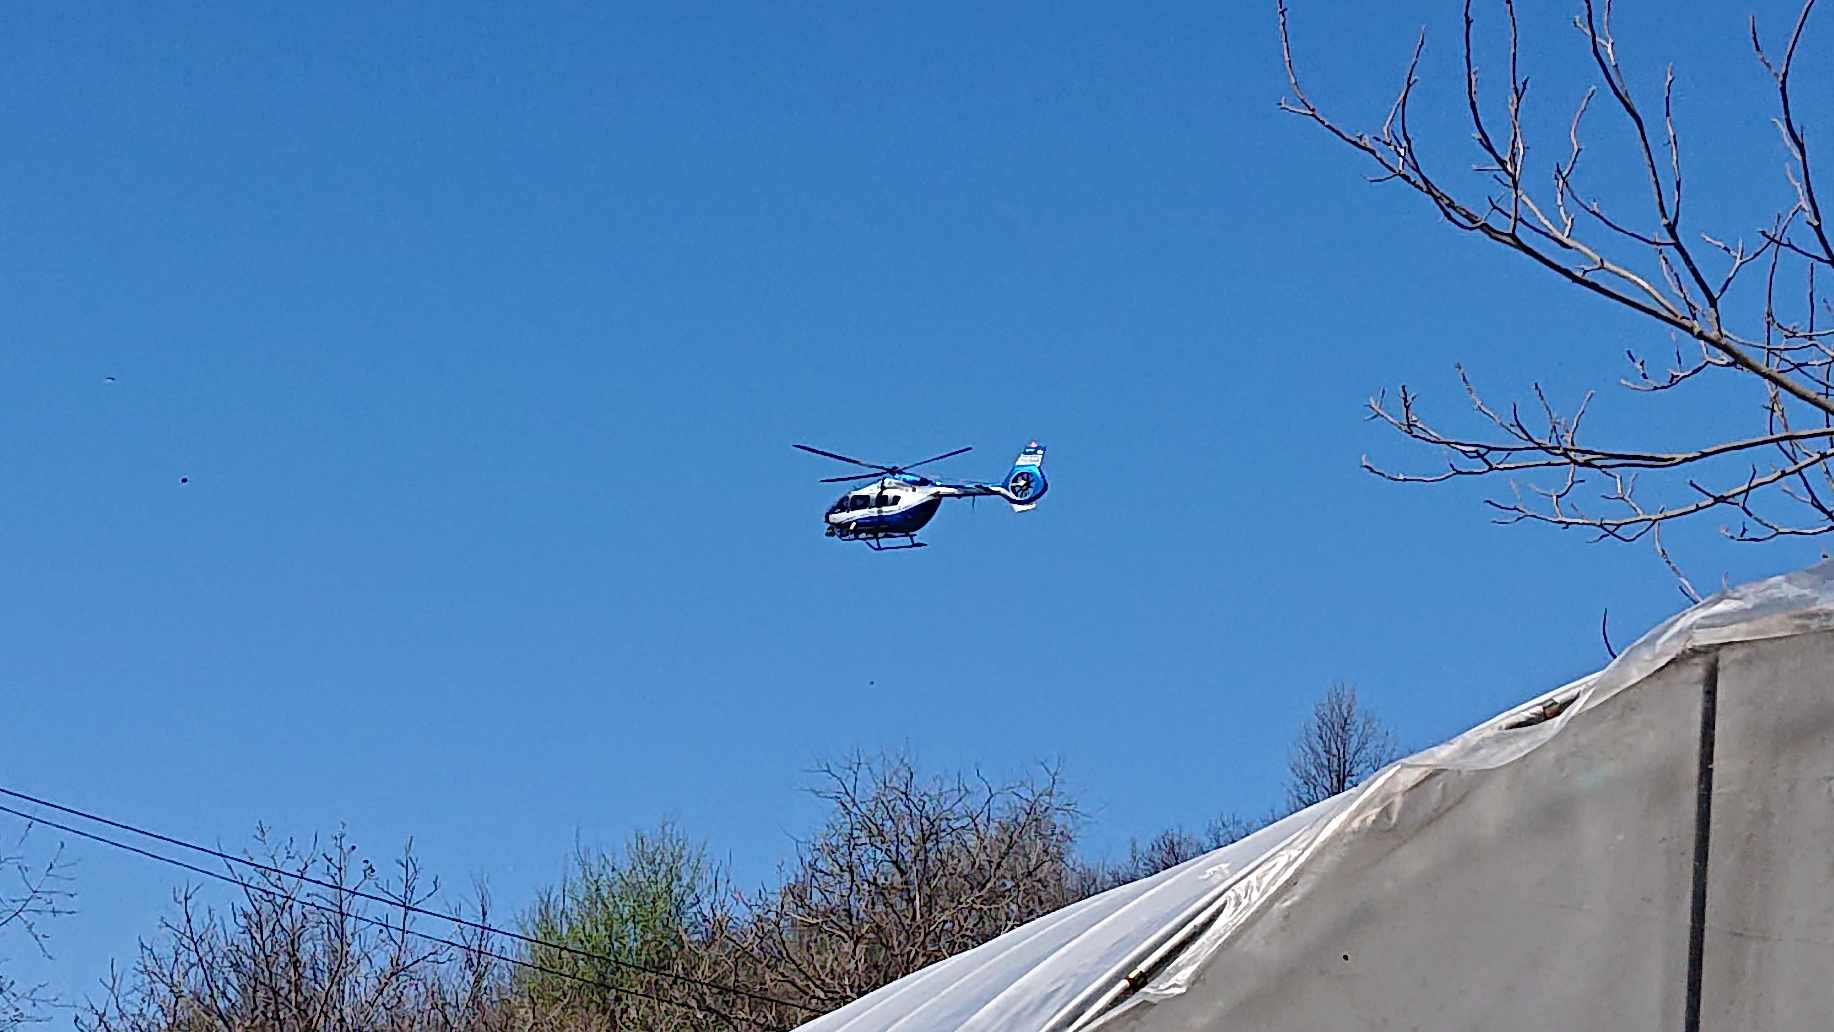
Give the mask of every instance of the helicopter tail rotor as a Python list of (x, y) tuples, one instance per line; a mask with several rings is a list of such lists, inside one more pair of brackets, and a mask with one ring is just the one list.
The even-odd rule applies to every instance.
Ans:
[(1007, 500), (1015, 512), (1024, 512), (1033, 509), (1048, 490), (1048, 483), (1043, 470), (1045, 447), (1033, 440), (1018, 454), (998, 493)]

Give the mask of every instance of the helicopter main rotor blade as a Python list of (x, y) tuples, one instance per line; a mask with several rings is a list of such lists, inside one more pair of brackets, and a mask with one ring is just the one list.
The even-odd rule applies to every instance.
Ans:
[(924, 465), (962, 454), (972, 450), (972, 445), (944, 453), (896, 468), (900, 471), (909, 470)]
[(824, 478), (818, 482), (831, 484), (838, 483), (847, 483), (878, 479), (884, 474), (876, 473), (871, 474)]
[(868, 462), (798, 443), (792, 446), (796, 448), (820, 456), (871, 469), (887, 472), (893, 472), (896, 468)]

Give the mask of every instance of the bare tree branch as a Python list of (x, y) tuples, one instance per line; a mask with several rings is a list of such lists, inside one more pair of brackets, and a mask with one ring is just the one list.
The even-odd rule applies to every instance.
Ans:
[[(27, 842), (35, 826), (28, 822), (8, 846), (0, 844), (0, 943), (13, 933), (22, 937), (43, 958), (50, 959), (48, 920), (74, 913), (70, 905), (76, 896), (71, 884), (71, 863), (65, 859), (61, 843), (45, 858), (35, 861), (28, 858)], [(25, 1024), (45, 1020), (44, 1010), (55, 1002), (43, 984), (20, 985), (0, 969), (0, 1032), (7, 1032)]]
[(1391, 731), (1375, 716), (1360, 705), (1354, 685), (1342, 680), (1333, 682), (1296, 735), (1289, 758), (1288, 807), (1295, 811), (1345, 791), (1400, 756), (1400, 750)]
[[(1776, 83), (1789, 198), (1747, 246), (1736, 234), (1685, 230), (1686, 181), (1673, 66), (1664, 71), (1659, 126), (1636, 99), (1613, 25), (1612, 0), (1579, 0), (1578, 30), (1597, 81), (1586, 86), (1568, 124), (1563, 157), (1554, 162), (1545, 200), (1530, 183), (1523, 115), (1528, 96), (1515, 3), (1500, 0), (1508, 76), (1501, 122), (1492, 123), (1480, 91), (1475, 0), (1463, 4), (1464, 105), (1479, 158), (1469, 190), (1426, 167), (1408, 117), (1426, 36), (1423, 29), (1404, 67), (1401, 90), (1377, 134), (1351, 131), (1323, 112), (1300, 85), (1285, 0), (1275, 2), (1290, 97), (1280, 104), (1376, 164), (1379, 183), (1398, 183), (1426, 199), (1445, 222), (1534, 262), (1564, 281), (1646, 318), (1677, 338), (1672, 367), (1657, 374), (1633, 351), (1628, 354), (1635, 375), (1620, 382), (1637, 394), (1660, 396), (1692, 383), (1757, 386), (1765, 398), (1765, 430), (1685, 448), (1590, 444), (1580, 433), (1591, 392), (1569, 413), (1552, 405), (1538, 384), (1531, 389), (1538, 417), (1527, 420), (1516, 405), (1494, 410), (1458, 370), (1473, 412), (1499, 436), (1444, 432), (1417, 413), (1415, 394), (1404, 385), (1393, 408), (1382, 391), (1369, 402), (1370, 418), (1443, 455), (1442, 469), (1395, 472), (1364, 458), (1367, 471), (1399, 482), (1434, 483), (1466, 477), (1494, 477), (1508, 481), (1507, 497), (1489, 499), (1507, 521), (1593, 528), (1604, 539), (1649, 540), (1691, 598), (1694, 594), (1654, 528), (1717, 508), (1737, 509), (1743, 522), (1727, 536), (1748, 542), (1827, 532), (1834, 522), (1834, 359), (1834, 336), (1816, 323), (1827, 302), (1817, 294), (1814, 270), (1834, 263), (1815, 183), (1812, 160), (1791, 95), (1791, 71), (1816, 0), (1804, 2), (1780, 61), (1772, 62), (1751, 23), (1752, 48)], [(1625, 119), (1648, 200), (1646, 217), (1621, 219), (1579, 184), (1586, 116), (1601, 89)], [(1675, 474), (1652, 481), (1669, 499), (1647, 507), (1635, 498), (1635, 470)], [(1804, 265), (1807, 295), (1797, 302), (1779, 294), (1784, 267)], [(1728, 307), (1747, 271), (1763, 263), (1762, 306), (1752, 297)], [(1769, 466), (1747, 464), (1734, 481), (1722, 466), (1768, 452), (1777, 457)], [(1594, 479), (1602, 512), (1581, 507), (1576, 493)], [(1696, 357), (1682, 355), (1681, 338), (1700, 349)], [(1702, 481), (1723, 477), (1727, 486), (1706, 488)]]

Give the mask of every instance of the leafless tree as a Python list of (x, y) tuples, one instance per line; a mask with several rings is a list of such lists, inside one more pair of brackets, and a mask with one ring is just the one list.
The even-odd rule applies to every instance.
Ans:
[(1177, 866), (1243, 838), (1258, 828), (1256, 824), (1234, 813), (1223, 813), (1209, 821), (1201, 833), (1191, 831), (1180, 825), (1165, 829), (1144, 842), (1133, 840), (1129, 842), (1127, 859), (1119, 863), (1090, 865), (1088, 875), (1087, 892), (1101, 891), (1148, 877)]
[(1399, 756), (1399, 749), (1392, 733), (1379, 719), (1360, 705), (1353, 684), (1336, 680), (1314, 706), (1311, 716), (1302, 724), (1289, 756), (1288, 805), (1294, 811), (1345, 791)]
[(744, 947), (759, 970), (769, 973), (772, 990), (794, 996), (824, 1010), (839, 1006), (899, 977), (980, 944), (1077, 899), (1073, 836), (1078, 814), (1051, 769), (1019, 781), (996, 783), (979, 776), (925, 777), (908, 756), (855, 757), (817, 767), (814, 794), (830, 806), (830, 816), (820, 832), (802, 843), (781, 885), (752, 900)]
[[(1690, 598), (1699, 596), (1662, 543), (1664, 525), (1713, 510), (1729, 515), (1722, 533), (1741, 542), (1834, 532), (1834, 326), (1820, 283), (1834, 273), (1834, 252), (1792, 83), (1815, 0), (1806, 0), (1779, 50), (1765, 48), (1755, 17), (1748, 28), (1756, 59), (1773, 80), (1782, 169), (1776, 212), (1743, 238), (1724, 229), (1683, 228), (1684, 166), (1671, 66), (1654, 107), (1634, 95), (1624, 53), (1613, 33), (1611, 0), (1583, 0), (1572, 24), (1597, 81), (1579, 92), (1554, 162), (1535, 169), (1524, 119), (1530, 78), (1521, 65), (1516, 3), (1503, 0), (1497, 8), (1507, 46), (1500, 92), (1481, 92), (1474, 0), (1463, 3), (1463, 90), (1476, 162), (1468, 171), (1429, 167), (1410, 117), (1425, 32), (1418, 39), (1386, 118), (1374, 132), (1348, 129), (1321, 110), (1301, 86), (1284, 0), (1276, 2), (1290, 96), (1281, 107), (1312, 122), (1374, 164), (1376, 181), (1417, 192), (1449, 225), (1521, 256), (1553, 276), (1642, 317), (1671, 339), (1672, 361), (1664, 368), (1632, 350), (1623, 387), (1659, 397), (1680, 389), (1715, 390), (1722, 408), (1744, 390), (1762, 413), (1748, 431), (1681, 448), (1631, 441), (1597, 444), (1581, 437), (1592, 391), (1570, 408), (1559, 407), (1537, 383), (1527, 404), (1491, 405), (1460, 365), (1459, 376), (1483, 433), (1442, 430), (1421, 413), (1409, 388), (1371, 399), (1370, 416), (1440, 454), (1444, 468), (1395, 473), (1364, 460), (1365, 468), (1394, 481), (1437, 482), (1467, 477), (1503, 478), (1510, 488), (1488, 499), (1502, 523), (1533, 522), (1591, 531), (1596, 539), (1649, 540)], [(1644, 212), (1610, 211), (1582, 167), (1586, 119), (1602, 92), (1602, 103), (1627, 124), (1631, 166), (1649, 198)], [(1638, 493), (1647, 480), (1656, 501)]]
[[(27, 856), (27, 842), (33, 828), (29, 822), (7, 848), (0, 846), (0, 947), (16, 934), (42, 957), (50, 958), (46, 920), (71, 913), (70, 865), (64, 858), (61, 844), (47, 858), (33, 862)], [(0, 1032), (6, 1032), (27, 1023), (42, 1020), (42, 1009), (51, 1002), (42, 985), (20, 985), (0, 968)]]
[(339, 835), (324, 846), (274, 842), (262, 831), (248, 857), (263, 867), (225, 864), (225, 874), (243, 884), (233, 901), (211, 908), (197, 886), (176, 893), (174, 912), (125, 972), (113, 973), (77, 1023), (92, 1032), (264, 1032), (433, 1029), (454, 1032), (718, 1032), (791, 1028), (929, 964), (963, 952), (1090, 894), (1164, 869), (1240, 837), (1252, 827), (1228, 814), (1196, 834), (1177, 827), (1131, 847), (1125, 866), (1087, 864), (1075, 851), (1081, 817), (1052, 767), (1001, 783), (976, 774), (925, 774), (909, 755), (854, 756), (817, 766), (812, 793), (829, 811), (776, 881), (752, 895), (732, 891), (724, 867), (670, 825), (635, 834), (620, 852), (578, 851), (567, 877), (538, 896), (517, 933), (490, 933), (489, 898), (480, 888), (470, 922), (446, 927), (421, 909), (439, 890), (408, 851), (385, 880)]
[[(163, 920), (160, 938), (143, 944), (129, 972), (111, 974), (100, 1001), (91, 1001), (77, 1025), (98, 1032), (266, 1032), (436, 1029), (467, 1030), (507, 1027), (499, 949), (488, 934), (462, 929), (445, 944), (417, 936), (414, 909), (424, 906), (438, 893), (437, 881), (424, 876), (410, 849), (402, 852), (391, 878), (380, 877), (340, 834), (324, 846), (273, 842), (261, 831), (252, 857), (275, 870), (253, 870), (227, 865), (229, 874), (244, 884), (239, 896), (220, 911), (205, 904), (194, 885), (175, 895), (176, 914)], [(476, 921), (488, 923), (488, 894), (479, 892)], [(392, 906), (373, 905), (352, 893), (361, 890), (392, 901)], [(313, 885), (314, 878), (337, 888)]]

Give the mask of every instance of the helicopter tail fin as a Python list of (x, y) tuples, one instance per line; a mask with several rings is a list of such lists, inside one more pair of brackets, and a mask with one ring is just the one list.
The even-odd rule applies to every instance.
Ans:
[(1024, 512), (1033, 509), (1049, 488), (1043, 469), (1045, 447), (1033, 440), (1019, 453), (1006, 477), (1001, 494), (1009, 503), (1015, 512)]

